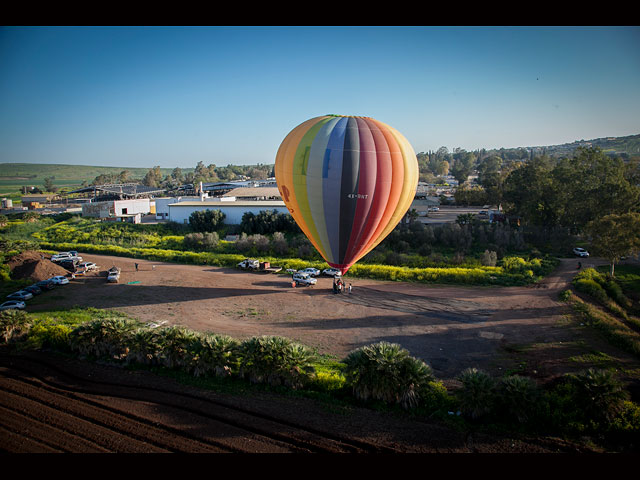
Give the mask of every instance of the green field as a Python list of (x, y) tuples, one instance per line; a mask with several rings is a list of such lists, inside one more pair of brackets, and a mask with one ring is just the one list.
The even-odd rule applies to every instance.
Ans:
[[(124, 170), (128, 170), (132, 179), (142, 179), (150, 168), (109, 167), (78, 165), (52, 164), (6, 163), (1, 163), (0, 168), (0, 196), (17, 199), (21, 196), (20, 187), (25, 186), (42, 188), (46, 177), (55, 177), (52, 183), (60, 189), (65, 188), (72, 189), (79, 188), (84, 181), (90, 183), (98, 176), (102, 174), (118, 174)], [(161, 168), (162, 176), (172, 173), (173, 168)], [(186, 173), (192, 169), (182, 169)]]

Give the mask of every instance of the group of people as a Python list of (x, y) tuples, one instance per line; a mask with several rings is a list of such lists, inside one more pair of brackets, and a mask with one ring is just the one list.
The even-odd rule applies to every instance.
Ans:
[(347, 288), (343, 283), (341, 278), (337, 278), (337, 281), (334, 277), (333, 288), (334, 295), (335, 294), (340, 293), (343, 293), (346, 289), (350, 294), (352, 290), (352, 286), (350, 282)]

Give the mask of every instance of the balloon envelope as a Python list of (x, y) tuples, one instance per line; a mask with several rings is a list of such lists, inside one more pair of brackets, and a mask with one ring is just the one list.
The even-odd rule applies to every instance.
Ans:
[(390, 126), (368, 117), (327, 115), (310, 119), (293, 129), (282, 142), (275, 160), (275, 175), (279, 190), (285, 204), (296, 222), (329, 265), (345, 273), (356, 262), (379, 244), (397, 225), (409, 208), (415, 196), (419, 175), (416, 154), (406, 138)]

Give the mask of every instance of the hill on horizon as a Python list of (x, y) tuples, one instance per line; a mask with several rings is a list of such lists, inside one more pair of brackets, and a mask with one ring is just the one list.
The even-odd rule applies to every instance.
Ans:
[[(129, 171), (132, 180), (141, 180), (152, 167), (140, 167), (100, 166), (83, 165), (34, 163), (0, 163), (0, 195), (7, 195), (14, 192), (22, 186), (42, 186), (45, 178), (54, 177), (53, 183), (59, 188), (69, 187), (76, 188), (80, 186), (83, 181), (92, 182), (98, 175), (119, 173), (125, 170)], [(525, 147), (485, 150), (489, 152), (504, 152), (520, 150), (524, 150), (537, 154), (545, 154), (555, 157), (571, 155), (578, 147), (597, 147), (607, 154), (628, 157), (640, 156), (640, 134), (622, 137), (606, 137), (589, 140), (577, 140), (571, 143), (558, 145)], [(159, 168), (163, 176), (170, 174), (174, 167)], [(195, 166), (191, 168), (181, 168), (184, 174), (195, 170)]]

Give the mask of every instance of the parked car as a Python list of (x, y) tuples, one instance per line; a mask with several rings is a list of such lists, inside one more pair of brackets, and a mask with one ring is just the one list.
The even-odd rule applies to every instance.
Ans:
[(7, 296), (8, 299), (24, 301), (25, 300), (31, 299), (34, 295), (29, 292), (24, 290), (20, 290), (20, 291), (15, 292), (8, 295)]
[(50, 280), (42, 280), (44, 281), (40, 281), (36, 282), (35, 286), (36, 286), (42, 290), (50, 290), (55, 288), (55, 283)]
[(51, 261), (57, 263), (65, 261), (75, 261), (79, 263), (83, 261), (82, 257), (78, 256), (77, 252), (71, 253), (73, 252), (61, 252), (53, 255), (52, 254)]
[(575, 247), (573, 250), (573, 253), (578, 256), (581, 257), (589, 257), (589, 252), (583, 248), (579, 247)]
[(31, 285), (26, 287), (22, 290), (24, 290), (32, 294), (33, 295), (37, 295), (41, 293), (42, 293), (42, 289), (35, 285)]
[(298, 273), (293, 274), (293, 281), (294, 281), (296, 285), (304, 285), (309, 286), (314, 285), (317, 283), (317, 279), (312, 277), (307, 273), (300, 272), (296, 272)]
[(26, 306), (25, 302), (17, 300), (11, 300), (6, 302), (5, 302), (0, 305), (0, 310), (17, 309), (24, 309)]
[(98, 267), (95, 263), (91, 262), (84, 262), (77, 265), (78, 270), (79, 269), (83, 269), (86, 271), (91, 271), (96, 270), (99, 268)]
[(63, 276), (55, 276), (48, 279), (52, 282), (57, 285), (61, 285), (68, 284), (69, 282), (68, 278), (67, 278)]
[(335, 268), (327, 268), (322, 271), (323, 274), (332, 277), (341, 276), (341, 271)]
[(121, 272), (120, 268), (114, 266), (108, 270), (107, 275), (107, 281), (111, 283), (118, 283), (120, 276), (120, 272)]
[(312, 267), (309, 267), (299, 271), (301, 272), (299, 273), (306, 273), (314, 277), (320, 275), (320, 270)]

